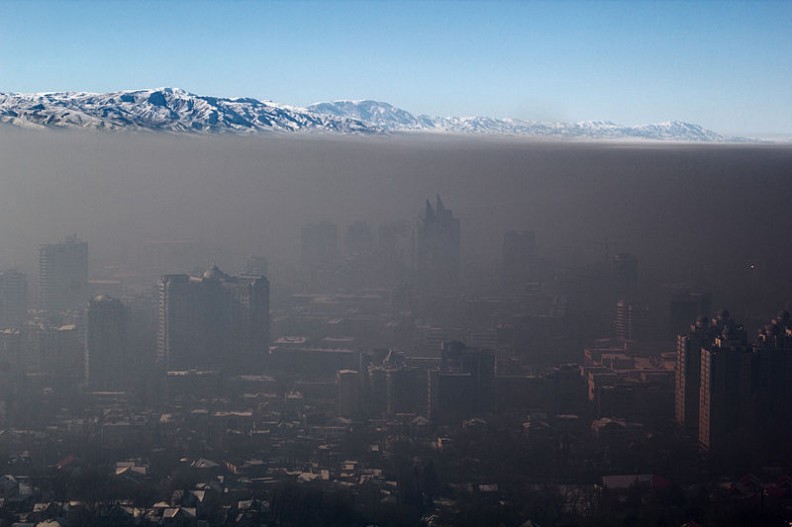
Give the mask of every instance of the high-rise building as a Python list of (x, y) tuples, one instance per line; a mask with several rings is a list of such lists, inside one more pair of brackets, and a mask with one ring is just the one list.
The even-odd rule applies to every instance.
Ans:
[(23, 343), (22, 336), (19, 330), (15, 329), (5, 329), (0, 331), (0, 374), (10, 375), (18, 380), (25, 368), (24, 359), (22, 355)]
[(702, 350), (711, 348), (716, 338), (730, 321), (729, 311), (720, 311), (716, 319), (711, 320), (705, 315), (698, 317), (687, 334), (679, 335), (677, 341), (677, 358), (675, 372), (676, 379), (675, 388), (675, 417), (678, 424), (693, 435), (698, 436), (701, 387), (701, 362)]
[(24, 365), (22, 353), (22, 337), (20, 329), (0, 329), (0, 404), (5, 409), (0, 414), (0, 426), (6, 426), (6, 417), (15, 414), (19, 403), (18, 390), (24, 378)]
[(616, 303), (615, 316), (615, 329), (616, 337), (624, 341), (636, 341), (651, 340), (657, 333), (656, 321), (654, 315), (649, 306), (636, 304), (625, 299), (621, 299)]
[(445, 207), (440, 197), (437, 196), (434, 208), (427, 199), (424, 212), (418, 222), (417, 228), (415, 262), (419, 284), (423, 290), (434, 292), (441, 292), (448, 289), (456, 284), (459, 276), (460, 262), (460, 222), (458, 218), (454, 218), (452, 210)]
[(29, 368), (50, 379), (57, 385), (71, 389), (79, 384), (84, 378), (85, 368), (84, 364), (85, 352), (84, 329), (81, 325), (71, 323), (58, 325), (51, 325), (46, 321), (41, 321), (36, 325), (28, 327), (28, 335), (32, 357), (28, 364)]
[(87, 303), (89, 298), (88, 283), (88, 244), (74, 236), (69, 236), (61, 243), (42, 245), (39, 250), (39, 283), (40, 303), (42, 308), (55, 313)]
[(25, 323), (28, 307), (28, 285), (26, 277), (23, 273), (14, 269), (0, 272), (0, 329), (11, 328), (18, 328)]
[(119, 299), (101, 295), (90, 300), (87, 312), (85, 343), (85, 377), (90, 388), (98, 390), (124, 390), (134, 365), (128, 347), (128, 311)]
[(758, 416), (764, 439), (762, 446), (766, 451), (784, 449), (792, 438), (792, 323), (789, 312), (783, 311), (760, 331), (758, 339), (754, 347), (757, 358), (758, 371), (756, 377), (759, 389), (758, 400), (759, 407)]
[(711, 312), (711, 295), (701, 292), (694, 292), (687, 290), (677, 290), (671, 292), (670, 298), (669, 313), (668, 312), (670, 330), (675, 334), (685, 332), (691, 321), (696, 319), (701, 316)]
[(168, 370), (187, 369), (214, 369), (232, 372), (251, 372), (260, 371), (268, 353), (270, 329), (269, 308), (269, 282), (265, 276), (229, 276), (214, 266), (198, 277), (183, 275), (167, 275), (162, 277), (159, 283), (159, 326), (157, 348), (158, 362)]
[(755, 431), (755, 387), (752, 376), (755, 358), (752, 347), (748, 344), (745, 329), (729, 321), (709, 348), (701, 348), (701, 376), (698, 437), (700, 445), (710, 451), (732, 451), (749, 445)]
[(622, 340), (634, 340), (634, 336), (633, 332), (634, 326), (634, 305), (623, 299), (617, 302), (616, 307), (615, 327), (616, 333), (616, 337)]
[(413, 413), (419, 411), (419, 400), (418, 369), (404, 365), (400, 365), (393, 367), (389, 367), (385, 370), (386, 392), (386, 410), (387, 414), (392, 415), (403, 413)]
[(459, 341), (449, 341), (442, 344), (442, 356), (440, 368), (429, 372), (428, 376), (429, 388), (429, 416), (444, 423), (474, 415), (479, 415), (491, 409), (495, 395), (496, 358), (493, 351), (484, 349), (470, 347)]
[(786, 457), (785, 446), (792, 437), (792, 340), (792, 324), (789, 313), (783, 312), (761, 329), (755, 343), (750, 343), (743, 327), (732, 320), (729, 312), (724, 310), (713, 321), (701, 316), (689, 333), (679, 337), (676, 374), (676, 421), (699, 439), (700, 446), (710, 452), (732, 455), (750, 451), (766, 456), (781, 455)]
[(677, 341), (677, 359), (675, 371), (676, 380), (675, 389), (675, 418), (678, 424), (689, 432), (693, 433), (697, 431), (698, 425), (699, 405), (701, 374), (701, 354), (702, 344), (692, 335), (679, 335)]

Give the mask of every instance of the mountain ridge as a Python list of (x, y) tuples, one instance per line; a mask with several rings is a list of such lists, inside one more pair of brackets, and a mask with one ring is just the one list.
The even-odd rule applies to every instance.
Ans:
[(294, 106), (246, 97), (229, 98), (197, 95), (178, 88), (163, 87), (154, 89), (126, 90), (105, 93), (79, 92), (0, 93), (0, 123), (26, 127), (152, 131), (199, 134), (218, 133), (251, 134), (272, 132), (279, 133), (388, 134), (423, 133), (471, 135), (493, 135), (600, 140), (615, 139), (696, 142), (746, 141), (741, 138), (728, 138), (695, 124), (677, 121), (631, 126), (619, 125), (610, 121), (548, 122), (480, 116), (464, 117), (439, 117), (412, 113), (389, 103), (371, 100), (321, 102), (305, 107)]

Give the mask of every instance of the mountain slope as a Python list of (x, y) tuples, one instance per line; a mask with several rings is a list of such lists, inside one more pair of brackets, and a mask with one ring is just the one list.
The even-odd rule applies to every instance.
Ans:
[(368, 100), (325, 102), (302, 108), (261, 101), (250, 98), (222, 98), (196, 95), (176, 88), (160, 88), (106, 93), (69, 92), (30, 94), (0, 94), (0, 123), (35, 127), (151, 130), (178, 133), (200, 133), (320, 132), (350, 134), (393, 133), (490, 134), (555, 138), (608, 139), (636, 139), (677, 141), (718, 142), (727, 140), (723, 136), (694, 124), (676, 121), (638, 126), (621, 126), (608, 121), (591, 121), (578, 123), (540, 122), (484, 117), (439, 117), (416, 115), (387, 103)]
[(374, 132), (369, 126), (353, 119), (331, 117), (296, 108), (245, 98), (234, 99), (198, 96), (179, 89), (162, 88), (148, 90), (124, 91), (100, 94), (77, 92), (33, 94), (0, 94), (0, 121), (22, 126), (73, 127), (111, 129), (136, 129), (199, 133), (206, 132), (225, 132), (246, 133), (268, 131), (324, 131), (349, 133)]
[(399, 132), (446, 132), (466, 134), (498, 134), (527, 136), (605, 139), (639, 139), (717, 142), (727, 140), (723, 136), (694, 124), (676, 121), (638, 126), (623, 126), (607, 121), (591, 121), (576, 123), (568, 123), (558, 122), (552, 123), (483, 117), (435, 117), (424, 115), (417, 116), (386, 103), (367, 100), (365, 101), (343, 101), (319, 103), (308, 107), (308, 110), (328, 116), (354, 118), (377, 126), (385, 130)]

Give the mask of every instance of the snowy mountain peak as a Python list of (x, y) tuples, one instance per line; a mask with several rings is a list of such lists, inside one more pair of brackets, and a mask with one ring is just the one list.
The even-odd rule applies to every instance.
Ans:
[(126, 129), (198, 133), (219, 132), (252, 133), (270, 131), (292, 132), (307, 131), (322, 131), (352, 133), (370, 133), (374, 131), (367, 125), (352, 119), (328, 117), (301, 109), (269, 104), (253, 99), (235, 99), (201, 96), (176, 88), (156, 88), (105, 93), (69, 92), (34, 94), (0, 94), (0, 121), (22, 126), (73, 128)]
[(176, 87), (160, 87), (151, 89), (127, 90), (105, 93), (75, 92), (60, 92), (25, 94), (12, 93), (0, 94), (0, 123), (32, 127), (152, 130), (182, 133), (328, 132), (349, 134), (404, 133), (491, 134), (555, 138), (608, 139), (638, 139), (678, 141), (719, 142), (725, 138), (698, 125), (677, 121), (635, 126), (622, 126), (609, 121), (588, 121), (576, 123), (527, 121), (516, 119), (500, 119), (483, 116), (463, 117), (438, 117), (414, 114), (385, 102), (370, 100), (321, 102), (304, 108), (244, 97), (228, 98), (197, 95)]
[(386, 131), (401, 131), (419, 129), (420, 125), (419, 119), (411, 113), (395, 107), (388, 103), (370, 100), (360, 101), (339, 101), (319, 103), (310, 106), (306, 109), (316, 113), (338, 117), (354, 118), (377, 126)]

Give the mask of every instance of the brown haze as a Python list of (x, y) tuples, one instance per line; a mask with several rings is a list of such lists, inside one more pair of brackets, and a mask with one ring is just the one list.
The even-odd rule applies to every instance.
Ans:
[[(152, 134), (35, 131), (4, 129), (0, 133), (0, 265), (18, 265), (35, 276), (36, 247), (74, 232), (89, 242), (95, 267), (134, 259), (143, 242), (151, 240), (190, 240), (214, 247), (221, 264), (236, 272), (247, 254), (262, 254), (270, 260), (275, 273), (297, 257), (302, 224), (326, 219), (338, 223), (341, 234), (350, 222), (364, 219), (375, 227), (384, 220), (417, 218), (425, 199), (438, 193), (462, 220), (464, 266), (479, 270), (496, 269), (504, 230), (535, 229), (540, 250), (550, 257), (589, 262), (621, 250), (637, 254), (642, 278), (657, 284), (694, 279), (727, 296), (738, 293), (762, 299), (774, 308), (790, 299), (788, 271), (792, 258), (787, 232), (792, 216), (792, 148), (775, 146), (681, 145), (549, 142), (421, 136), (360, 138), (300, 137), (175, 136)], [(764, 291), (752, 291), (753, 284), (761, 284)]]

